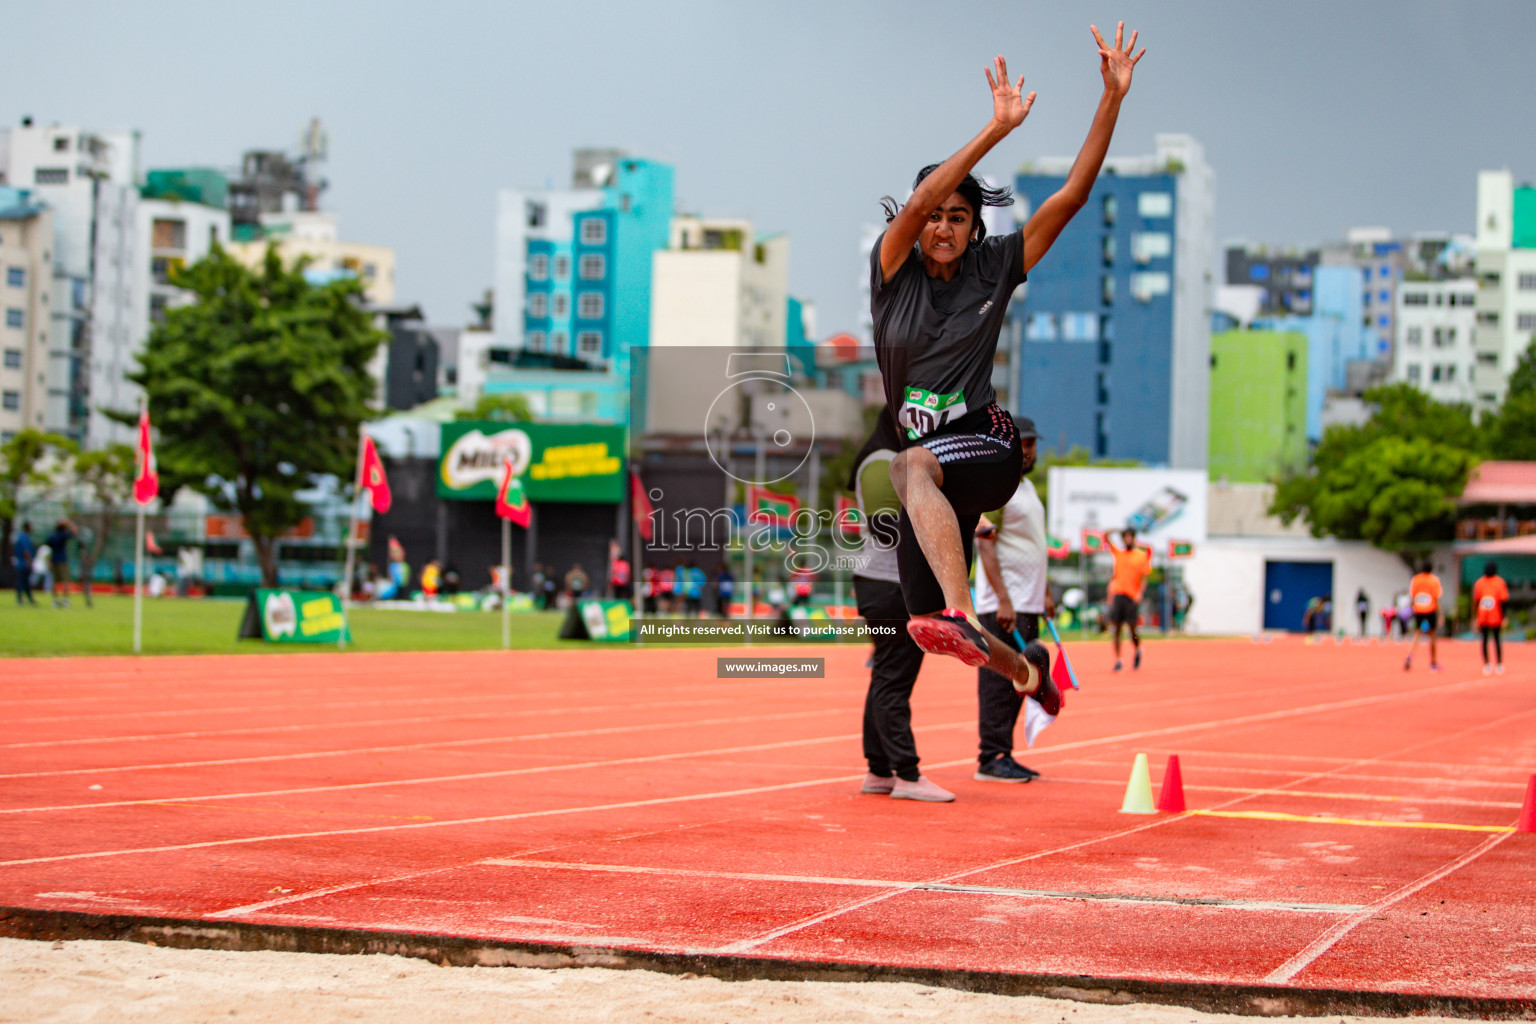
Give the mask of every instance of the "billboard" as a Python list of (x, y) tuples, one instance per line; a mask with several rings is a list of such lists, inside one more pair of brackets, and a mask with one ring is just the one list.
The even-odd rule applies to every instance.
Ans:
[(1172, 540), (1201, 545), (1207, 538), (1208, 478), (1206, 471), (1079, 467), (1050, 467), (1048, 475), (1048, 531), (1067, 542), (1075, 550), (1080, 547), (1083, 531), (1115, 531), (1130, 526), (1137, 531), (1138, 541), (1156, 546)]
[(441, 450), (435, 492), (444, 499), (494, 501), (504, 459), (508, 454), (531, 502), (620, 503), (624, 496), (624, 459), (626, 432), (623, 426), (578, 424), (549, 424), (461, 421), (441, 424)]

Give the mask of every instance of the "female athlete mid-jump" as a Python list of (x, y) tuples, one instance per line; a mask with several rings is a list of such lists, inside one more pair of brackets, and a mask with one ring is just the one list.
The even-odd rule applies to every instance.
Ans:
[(1146, 52), (1135, 53), (1136, 32), (1125, 45), (1123, 21), (1111, 47), (1093, 26), (1105, 88), (1091, 128), (1062, 188), (1039, 206), (1020, 229), (1000, 238), (987, 238), (980, 207), (1011, 205), (1011, 191), (984, 187), (970, 172), (982, 157), (1025, 120), (1036, 94), (1022, 95), (1023, 76), (1012, 83), (1002, 56), (986, 72), (995, 110), (985, 128), (946, 162), (919, 171), (911, 198), (903, 207), (886, 198), (888, 226), (872, 254), (871, 283), (874, 336), (889, 412), (906, 446), (892, 462), (891, 477), (902, 503), (897, 542), (901, 580), (912, 637), (925, 651), (955, 655), (971, 666), (988, 665), (1055, 714), (1061, 699), (1050, 679), (1048, 653), (1034, 642), (1021, 654), (981, 630), (969, 595), (968, 574), (974, 529), (979, 515), (1004, 506), (1018, 485), (1023, 459), (1012, 417), (995, 403), (991, 377), (996, 346), (1011, 294), (1088, 199), (1106, 153), (1135, 65)]

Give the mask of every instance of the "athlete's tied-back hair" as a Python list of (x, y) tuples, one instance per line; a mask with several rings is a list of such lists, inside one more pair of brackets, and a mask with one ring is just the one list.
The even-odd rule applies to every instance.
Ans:
[[(982, 206), (1007, 207), (1012, 206), (1014, 201), (1012, 189), (1007, 186), (992, 188), (985, 185), (972, 174), (968, 173), (954, 190), (971, 206), (975, 221), (975, 226), (971, 240), (972, 244), (979, 242), (986, 236), (986, 227), (980, 215)], [(887, 223), (893, 220), (902, 205), (889, 196), (885, 196), (880, 199)], [(912, 185), (914, 192), (926, 177), (941, 165), (936, 163), (925, 166), (919, 171)]]

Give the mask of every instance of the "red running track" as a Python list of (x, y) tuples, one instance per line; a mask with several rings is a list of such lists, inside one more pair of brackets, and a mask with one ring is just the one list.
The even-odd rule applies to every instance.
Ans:
[[(1444, 673), (1403, 672), (1399, 646), (1273, 641), (1177, 641), (1150, 645), (1143, 670), (1112, 675), (1104, 645), (1076, 649), (1082, 690), (1023, 760), (1045, 776), (1022, 787), (971, 780), (976, 742), (974, 672), (931, 657), (915, 693), (914, 720), (927, 774), (960, 798), (937, 806), (859, 795), (865, 647), (775, 649), (772, 653), (826, 655), (825, 680), (717, 680), (714, 650), (668, 648), (496, 653), (8, 660), (0, 692), (0, 906), (66, 915), (84, 913), (462, 937), (471, 940), (726, 957), (1309, 991), (1328, 990), (1536, 1002), (1536, 835), (1512, 832), (1536, 757), (1536, 656), (1514, 644), (1506, 676), (1482, 677), (1472, 644), (1444, 643)], [(1168, 754), (1180, 754), (1190, 813), (1139, 817), (1118, 812), (1135, 752), (1149, 753), (1156, 785)]]

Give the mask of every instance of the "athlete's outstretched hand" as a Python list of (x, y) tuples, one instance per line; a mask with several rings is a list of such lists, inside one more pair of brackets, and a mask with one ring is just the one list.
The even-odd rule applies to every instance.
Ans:
[(1036, 94), (1032, 92), (1025, 96), (1021, 95), (1024, 76), (1020, 75), (1016, 84), (1010, 82), (1005, 59), (999, 56), (994, 59), (993, 69), (985, 69), (987, 80), (993, 94), (994, 106), (993, 120), (1011, 130), (1021, 124), (1027, 116)]
[(1104, 81), (1106, 92), (1122, 97), (1129, 92), (1134, 67), (1146, 53), (1145, 47), (1133, 56), (1138, 32), (1133, 30), (1129, 43), (1124, 43), (1124, 21), (1118, 23), (1113, 48), (1107, 44), (1095, 26), (1089, 27), (1098, 45), (1101, 58), (1101, 71)]

